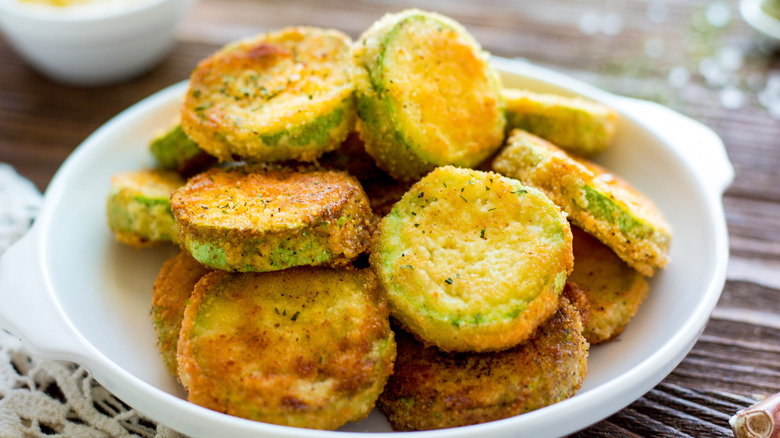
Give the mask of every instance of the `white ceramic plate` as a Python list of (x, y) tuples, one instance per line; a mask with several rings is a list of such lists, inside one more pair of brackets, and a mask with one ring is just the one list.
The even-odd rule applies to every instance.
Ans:
[[(163, 261), (177, 251), (171, 247), (137, 250), (115, 243), (106, 225), (104, 208), (111, 174), (152, 165), (147, 141), (174, 120), (185, 84), (179, 84), (158, 93), (126, 110), (93, 134), (67, 159), (47, 189), (44, 206), (32, 230), (0, 259), (0, 325), (23, 339), (30, 352), (46, 358), (70, 360), (86, 366), (103, 386), (147, 416), (194, 437), (320, 437), (355, 436), (352, 432), (391, 432), (386, 420), (375, 412), (365, 420), (334, 433), (269, 425), (224, 415), (187, 402), (180, 386), (167, 374), (156, 350), (154, 330), (148, 316), (152, 283)], [(589, 373), (580, 392), (571, 399), (524, 415), (485, 424), (447, 430), (413, 433), (422, 437), (497, 437), (522, 435), (537, 437), (560, 436), (584, 428), (625, 407), (661, 381), (687, 354), (703, 328), (723, 289), (729, 244), (720, 196), (734, 177), (721, 140), (707, 127), (656, 104), (611, 95), (565, 76), (522, 62), (494, 59), (506, 86), (590, 97), (615, 107), (622, 115), (616, 144), (598, 160), (655, 200), (675, 229), (669, 267), (652, 279), (650, 296), (617, 342), (591, 348)]]
[(768, 36), (778, 39), (780, 39), (780, 19), (769, 15), (763, 11), (761, 5), (764, 0), (741, 0), (740, 5), (740, 13), (747, 23), (752, 27)]

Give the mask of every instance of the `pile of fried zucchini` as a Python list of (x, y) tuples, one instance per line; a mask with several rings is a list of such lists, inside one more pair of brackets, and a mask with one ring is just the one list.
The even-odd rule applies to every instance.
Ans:
[(667, 264), (671, 229), (655, 204), (622, 179), (588, 160), (612, 144), (618, 123), (616, 111), (585, 99), (503, 88), (487, 54), (460, 24), (439, 14), (413, 9), (383, 16), (354, 42), (340, 31), (296, 26), (231, 43), (199, 63), (192, 73), (179, 118), (169, 131), (151, 140), (151, 151), (160, 166), (114, 175), (107, 203), (108, 224), (119, 242), (139, 247), (170, 242), (182, 251), (163, 265), (154, 285), (151, 314), (164, 364), (188, 391), (189, 401), (217, 411), (263, 422), (316, 429), (333, 429), (365, 417), (376, 405), (396, 430), (440, 429), (497, 420), (537, 409), (574, 395), (586, 376), (589, 345), (611, 341), (622, 332), (648, 293), (647, 279)]

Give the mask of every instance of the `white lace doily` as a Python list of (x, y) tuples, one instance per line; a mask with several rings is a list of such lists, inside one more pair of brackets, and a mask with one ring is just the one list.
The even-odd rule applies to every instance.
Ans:
[[(144, 417), (110, 393), (91, 377), (83, 367), (73, 363), (38, 359), (27, 352), (18, 339), (0, 329), (0, 437), (7, 438), (79, 438), (132, 437), (155, 438), (179, 438), (181, 435)], [(0, 255), (27, 231), (40, 207), (42, 198), (36, 187), (30, 182), (17, 174), (9, 164), (0, 163)]]

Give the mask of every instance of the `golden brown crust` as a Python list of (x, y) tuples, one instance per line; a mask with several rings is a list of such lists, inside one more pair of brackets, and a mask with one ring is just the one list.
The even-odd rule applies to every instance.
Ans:
[(394, 373), (376, 405), (388, 418), (394, 430), (403, 431), (439, 429), (481, 423), (521, 414), (560, 401), (573, 395), (581, 387), (587, 368), (588, 344), (581, 334), (582, 325), (577, 310), (563, 299), (562, 306), (554, 316), (541, 326), (529, 341), (511, 349), (495, 353), (444, 353), (433, 347), (427, 347), (403, 331), (396, 331), (398, 350)]
[(645, 277), (622, 261), (613, 251), (593, 237), (576, 227), (572, 227), (575, 260), (574, 269), (569, 277), (569, 281), (576, 284), (583, 292), (590, 306), (590, 318), (585, 324), (584, 335), (591, 345), (610, 341), (619, 335), (634, 316), (648, 293), (649, 287)]
[(349, 421), (359, 420), (370, 412), (390, 373), (395, 356), (395, 342), (389, 325), (387, 304), (377, 287), (376, 279), (370, 270), (338, 270), (322, 268), (294, 268), (283, 272), (241, 273), (214, 272), (202, 278), (196, 286), (182, 325), (178, 361), (181, 380), (188, 389), (191, 402), (228, 414), (270, 423), (319, 429), (334, 429)]
[(150, 312), (157, 335), (157, 345), (167, 369), (173, 375), (178, 375), (176, 367), (176, 350), (184, 312), (186, 305), (192, 294), (195, 285), (200, 278), (207, 274), (210, 270), (199, 263), (186, 252), (183, 251), (165, 262), (154, 282), (152, 304)]
[(618, 115), (616, 111), (600, 103), (579, 97), (568, 97), (544, 93), (537, 93), (522, 89), (505, 89), (501, 91), (506, 103), (507, 123), (508, 129), (519, 128), (531, 132), (572, 153), (588, 157), (593, 156), (605, 150), (613, 141), (617, 128)]
[(178, 231), (170, 209), (170, 196), (173, 191), (184, 184), (184, 180), (174, 171), (156, 168), (122, 172), (112, 175), (110, 191), (106, 203), (107, 222), (117, 241), (138, 248), (153, 246), (162, 243), (178, 243)]
[(189, 87), (181, 112), (181, 127), (201, 148), (224, 161), (232, 160), (236, 155), (246, 160), (261, 161), (279, 161), (293, 159), (311, 162), (326, 151), (337, 148), (354, 126), (355, 113), (351, 82), (348, 78), (350, 63), (349, 49), (351, 42), (348, 36), (339, 31), (309, 27), (290, 27), (278, 31), (231, 43), (199, 63), (192, 73)]
[(592, 162), (571, 156), (561, 149), (539, 137), (521, 130), (513, 130), (505, 146), (494, 159), (492, 166), (495, 171), (521, 181), (525, 184), (540, 189), (557, 205), (566, 212), (571, 222), (596, 237), (636, 270), (647, 276), (651, 276), (668, 263), (671, 237), (671, 227), (655, 204), (623, 179)]
[(460, 24), (439, 14), (413, 9), (387, 14), (363, 33), (352, 49), (355, 66), (353, 79), (355, 83), (358, 114), (357, 130), (366, 142), (366, 149), (379, 165), (397, 179), (410, 181), (423, 176), (435, 167), (450, 164), (463, 167), (475, 166), (492, 154), (503, 143), (505, 122), (504, 109), (500, 91), (500, 80), (490, 67), (487, 55)]
[(321, 166), (325, 168), (341, 170), (345, 171), (356, 178), (362, 183), (369, 180), (388, 175), (378, 167), (376, 165), (373, 158), (365, 151), (364, 143), (357, 132), (351, 132), (341, 144), (339, 148), (323, 155), (318, 161)]
[(561, 297), (566, 299), (579, 313), (583, 328), (590, 322), (590, 304), (584, 291), (576, 284), (568, 280), (561, 294)]
[(367, 198), (359, 182), (344, 172), (312, 169), (270, 168), (259, 166), (239, 166), (225, 169), (213, 169), (190, 179), (186, 185), (172, 195), (172, 210), (179, 226), (182, 245), (200, 262), (213, 268), (236, 271), (261, 271), (284, 269), (292, 266), (326, 264), (348, 264), (367, 248), (373, 228), (373, 215)]
[(573, 264), (569, 224), (560, 210), (541, 191), (523, 186), (518, 181), (495, 174), (447, 166), (437, 168), (414, 185), (381, 221), (371, 251), (370, 261), (388, 295), (394, 316), (417, 335), (441, 349), (449, 351), (496, 351), (512, 347), (530, 337), (538, 325), (554, 313), (558, 306), (558, 298)]
[(365, 150), (364, 143), (357, 133), (351, 133), (339, 149), (326, 154), (318, 161), (322, 167), (343, 170), (356, 177), (361, 183), (365, 190), (372, 208), (378, 219), (390, 212), (392, 207), (411, 186), (412, 182), (398, 181), (377, 166), (374, 160)]

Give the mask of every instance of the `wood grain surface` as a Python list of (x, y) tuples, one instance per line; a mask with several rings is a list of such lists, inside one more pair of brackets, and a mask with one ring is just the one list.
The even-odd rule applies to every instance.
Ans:
[(355, 37), (385, 12), (414, 7), (438, 11), (461, 21), (488, 52), (510, 58), (520, 57), (585, 81), (615, 93), (657, 101), (706, 124), (721, 136), (736, 170), (736, 179), (724, 196), (731, 251), (727, 285), (706, 329), (687, 357), (661, 384), (620, 412), (576, 434), (580, 437), (722, 437), (733, 436), (727, 420), (735, 411), (780, 390), (780, 106), (780, 51), (776, 42), (762, 37), (740, 18), (737, 1), (673, 0), (550, 0), (530, 2), (503, 0), (477, 1), (317, 1), (201, 0), (178, 29), (178, 43), (169, 57), (149, 73), (119, 85), (94, 88), (77, 88), (54, 83), (28, 68), (0, 35), (0, 162), (8, 162), (43, 191), (60, 165), (82, 140), (121, 110), (166, 86), (185, 79), (198, 61), (228, 41), (287, 25), (304, 24), (338, 28)]

